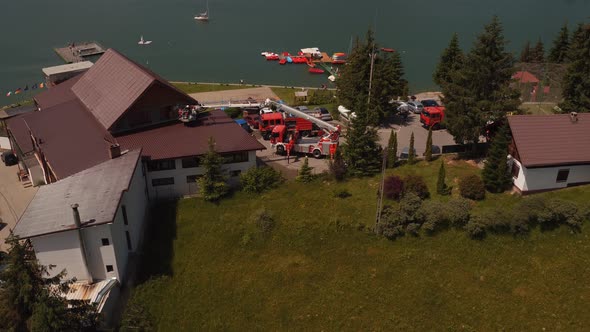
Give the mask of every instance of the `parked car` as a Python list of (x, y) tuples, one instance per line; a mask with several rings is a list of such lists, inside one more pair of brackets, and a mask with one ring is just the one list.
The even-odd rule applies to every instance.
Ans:
[(259, 113), (260, 115), (265, 114), (273, 113), (273, 110), (270, 108), (265, 107), (261, 109)]
[(436, 107), (440, 106), (438, 102), (436, 100), (432, 99), (424, 99), (426, 100), (422, 100), (421, 103), (423, 106), (424, 107)]
[[(400, 159), (408, 159), (409, 157), (409, 147), (404, 147), (401, 152), (400, 155)], [(414, 150), (414, 154), (416, 157), (416, 150), (414, 147), (413, 152)]]
[(5, 165), (6, 166), (11, 166), (17, 164), (18, 160), (16, 156), (10, 151), (4, 151), (0, 156), (2, 161)]
[(305, 112), (309, 111), (309, 108), (307, 106), (303, 106), (303, 105), (301, 106), (295, 106), (294, 108), (300, 111)]
[(330, 113), (326, 108), (322, 108), (316, 107), (313, 111), (313, 116), (322, 120), (327, 121), (331, 121), (332, 119), (332, 117)]
[(349, 121), (352, 119), (356, 118), (356, 113), (351, 111), (351, 110), (346, 109), (344, 106), (340, 105), (337, 109), (342, 118)]
[(416, 114), (420, 114), (424, 109), (424, 107), (422, 103), (415, 101), (410, 101), (406, 103), (410, 108), (412, 113)]
[(239, 125), (245, 130), (249, 133), (252, 133), (253, 131), (252, 129), (245, 119), (236, 119), (235, 122)]

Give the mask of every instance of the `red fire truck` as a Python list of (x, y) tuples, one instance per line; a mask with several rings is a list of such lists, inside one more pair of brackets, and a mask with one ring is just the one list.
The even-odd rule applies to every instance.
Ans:
[(269, 139), (274, 128), (278, 125), (283, 125), (291, 131), (298, 131), (301, 136), (314, 136), (321, 134), (321, 130), (311, 122), (303, 118), (295, 117), (288, 117), (285, 113), (279, 112), (269, 113), (260, 115), (258, 127), (261, 135), (264, 139)]
[(424, 108), (420, 115), (420, 122), (427, 128), (431, 127), (434, 129), (439, 129), (444, 118), (444, 113), (445, 107), (440, 105), (434, 100), (422, 100), (422, 105), (423, 103)]

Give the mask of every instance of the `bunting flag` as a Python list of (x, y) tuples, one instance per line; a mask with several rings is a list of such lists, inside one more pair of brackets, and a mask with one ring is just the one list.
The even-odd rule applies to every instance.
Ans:
[(22, 89), (21, 88), (17, 88), (19, 89), (15, 89), (17, 90), (13, 93), (18, 94), (22, 92)]
[(44, 83), (40, 83), (39, 86), (39, 88), (44, 88)]
[(36, 82), (31, 88), (33, 90), (37, 89), (38, 85)]
[(10, 90), (6, 95), (7, 97), (11, 96), (12, 92)]
[(24, 91), (28, 91), (29, 90), (28, 83), (24, 89)]

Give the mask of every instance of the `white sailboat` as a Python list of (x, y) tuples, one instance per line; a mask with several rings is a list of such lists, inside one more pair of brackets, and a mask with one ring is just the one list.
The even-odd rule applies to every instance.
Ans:
[(140, 41), (137, 43), (140, 45), (148, 45), (152, 43), (152, 41), (144, 40), (143, 35), (140, 37)]
[(202, 13), (201, 13), (194, 17), (195, 20), (204, 21), (208, 21), (209, 19), (209, 11), (208, 2), (207, 0), (206, 7), (206, 11)]

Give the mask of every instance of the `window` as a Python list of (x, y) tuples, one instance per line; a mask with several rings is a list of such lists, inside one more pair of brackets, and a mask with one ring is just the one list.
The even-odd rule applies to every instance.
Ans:
[(241, 174), (241, 170), (233, 170), (235, 171), (230, 171), (230, 175), (233, 177), (239, 176)]
[(246, 162), (249, 160), (247, 151), (242, 152), (225, 154), (222, 154), (223, 159), (224, 157), (224, 162), (225, 164), (234, 163)]
[(567, 181), (569, 174), (570, 170), (568, 169), (562, 169), (560, 170), (559, 170), (557, 175), (556, 182), (567, 182)]
[(195, 156), (191, 157), (183, 158), (182, 161), (182, 168), (191, 168), (198, 167), (200, 164), (200, 158)]
[(203, 176), (201, 175), (188, 175), (190, 176), (186, 176), (186, 182), (189, 183), (196, 183), (197, 180)]
[(164, 178), (152, 179), (152, 186), (156, 186), (173, 185), (174, 183), (174, 178), (172, 177), (168, 177), (170, 178)]
[(132, 245), (130, 237), (129, 231), (127, 231), (125, 232), (126, 236), (127, 246), (129, 251), (133, 250), (132, 249)]
[(126, 206), (124, 205), (122, 205), (122, 210), (123, 220), (125, 225), (128, 225), (128, 219), (126, 210)]
[(113, 266), (114, 265), (106, 265), (106, 271), (108, 272), (112, 272), (114, 271)]
[(520, 168), (515, 161), (514, 163), (513, 161), (512, 166), (511, 173), (514, 178), (518, 178), (520, 170)]
[(153, 171), (172, 170), (176, 168), (175, 165), (175, 160), (173, 159), (168, 159), (166, 160), (154, 160), (148, 161), (148, 171), (152, 172)]
[(101, 241), (103, 246), (108, 246), (110, 243), (108, 238), (102, 238)]

